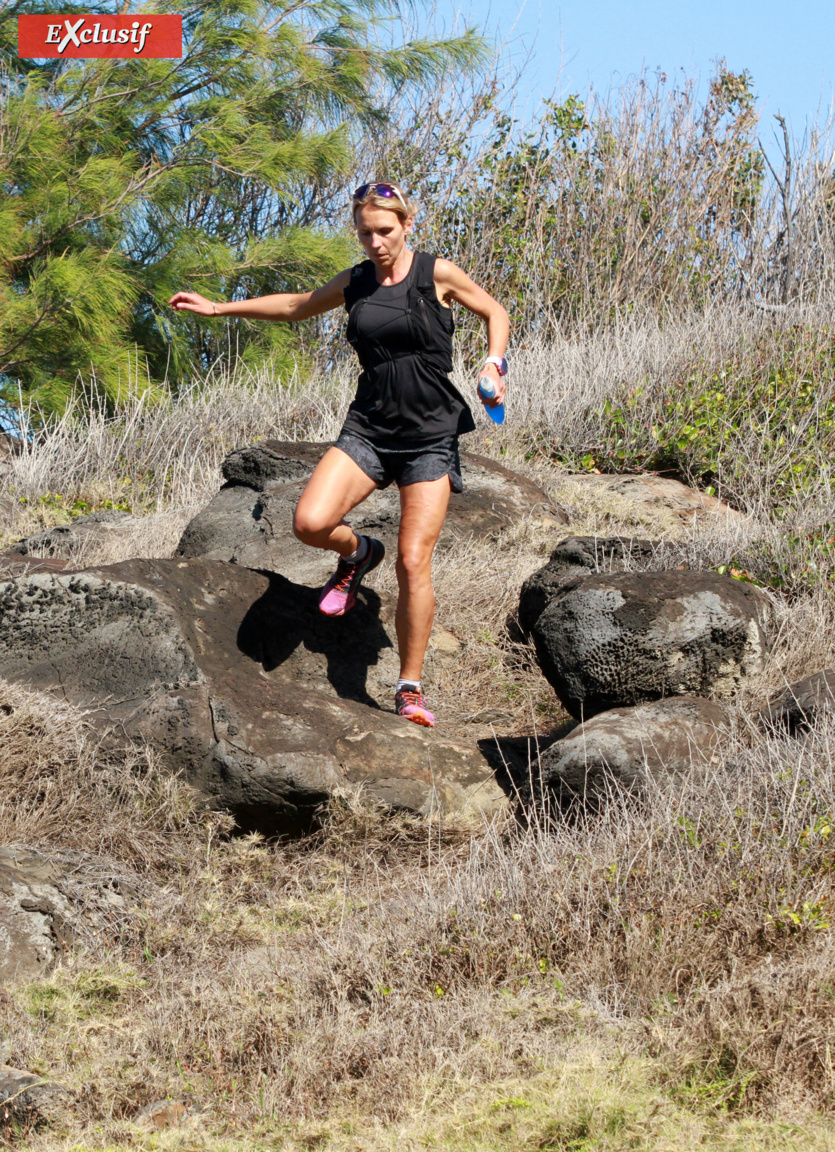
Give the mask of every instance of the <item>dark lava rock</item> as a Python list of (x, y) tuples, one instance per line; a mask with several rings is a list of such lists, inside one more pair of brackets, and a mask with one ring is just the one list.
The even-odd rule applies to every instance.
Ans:
[[(281, 573), (294, 581), (314, 585), (324, 583), (334, 567), (333, 555), (301, 545), (292, 534), (292, 519), (296, 503), (316, 463), (329, 445), (266, 441), (233, 451), (221, 467), (226, 484), (213, 499), (186, 527), (175, 554), (185, 558), (201, 556)], [(491, 460), (464, 452), (461, 456), (465, 491), (452, 497), (439, 545), (441, 549), (456, 537), (476, 536), (491, 539), (522, 518), (532, 517), (548, 529), (568, 520), (564, 512), (552, 505), (545, 493), (525, 478)], [(374, 493), (349, 517), (355, 530), (381, 539), (390, 550), (396, 548), (400, 509), (398, 490), (394, 486)]]
[(614, 790), (637, 791), (651, 779), (663, 786), (672, 778), (704, 770), (715, 755), (717, 742), (728, 728), (728, 718), (723, 708), (713, 701), (683, 696), (604, 712), (585, 722), (546, 750), (533, 770), (541, 772), (541, 781), (534, 780), (534, 790), (538, 795), (555, 799), (561, 806), (579, 800), (594, 806)]
[(138, 519), (123, 511), (105, 509), (76, 519), (69, 524), (56, 526), (22, 539), (9, 547), (8, 554), (24, 556), (36, 553), (49, 556), (66, 557), (71, 555), (72, 551), (92, 536), (97, 537), (107, 533), (117, 526), (121, 529)]
[(761, 670), (767, 649), (765, 626), (770, 616), (770, 602), (761, 589), (712, 572), (677, 571), (595, 574), (570, 582), (558, 590), (532, 630), (541, 669), (567, 710), (577, 719), (586, 719), (602, 711), (675, 695), (730, 696), (745, 678)]
[(172, 768), (182, 769), (193, 784), (234, 814), (242, 826), (268, 832), (303, 830), (317, 806), (336, 793), (361, 791), (392, 806), (423, 813), (436, 804), (455, 810), (497, 805), (502, 794), (478, 746), (401, 720), (390, 711), (397, 666), (388, 609), (369, 588), (346, 619), (327, 619), (317, 611), (318, 592), (277, 575), (200, 558), (196, 560), (135, 560), (74, 573), (37, 573), (0, 583), (0, 676), (42, 689), (89, 709), (90, 721), (153, 744)]
[(10, 1120), (17, 1126), (33, 1127), (43, 1123), (55, 1124), (67, 1118), (72, 1105), (72, 1094), (63, 1086), (34, 1073), (0, 1064), (0, 1096), (7, 1125)]
[(75, 569), (70, 561), (53, 557), (43, 558), (34, 556), (5, 553), (0, 553), (0, 580), (42, 572), (61, 572)]
[(835, 713), (835, 669), (827, 669), (815, 673), (787, 687), (773, 697), (757, 717), (764, 728), (782, 728), (793, 734), (806, 731), (823, 715)]
[(519, 624), (525, 634), (529, 635), (541, 614), (556, 594), (567, 584), (586, 575), (599, 571), (610, 572), (635, 567), (636, 563), (651, 561), (657, 546), (650, 540), (574, 536), (563, 539), (551, 552), (548, 563), (531, 575), (523, 584), (520, 595)]

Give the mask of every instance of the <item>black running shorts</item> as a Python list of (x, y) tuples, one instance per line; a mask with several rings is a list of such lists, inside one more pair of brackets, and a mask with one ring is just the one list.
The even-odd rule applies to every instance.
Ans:
[(434, 481), (449, 474), (452, 491), (460, 494), (463, 490), (457, 436), (452, 436), (420, 447), (377, 446), (350, 432), (342, 431), (334, 445), (344, 452), (383, 490), (393, 482), (402, 487), (419, 482)]

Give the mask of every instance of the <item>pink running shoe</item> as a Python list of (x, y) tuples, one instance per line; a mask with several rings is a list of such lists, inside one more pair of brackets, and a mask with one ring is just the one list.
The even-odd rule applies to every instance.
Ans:
[(319, 609), (324, 615), (335, 617), (343, 615), (353, 607), (356, 601), (356, 593), (364, 576), (379, 565), (385, 554), (384, 544), (367, 536), (370, 545), (365, 560), (353, 564), (340, 557), (336, 571), (323, 588), (319, 600)]
[(428, 709), (425, 697), (418, 692), (404, 690), (397, 693), (395, 697), (395, 708), (398, 715), (426, 727), (435, 727), (435, 717)]

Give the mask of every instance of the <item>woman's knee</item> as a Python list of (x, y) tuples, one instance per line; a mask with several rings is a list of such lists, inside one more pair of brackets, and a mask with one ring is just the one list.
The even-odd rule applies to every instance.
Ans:
[(328, 517), (322, 511), (306, 507), (300, 503), (296, 508), (293, 520), (293, 531), (296, 538), (303, 542), (315, 541), (328, 534), (334, 529), (339, 521), (334, 522), (332, 517)]
[(421, 581), (431, 582), (431, 562), (433, 549), (418, 545), (399, 549), (396, 564), (397, 575), (401, 579), (405, 579), (410, 582)]

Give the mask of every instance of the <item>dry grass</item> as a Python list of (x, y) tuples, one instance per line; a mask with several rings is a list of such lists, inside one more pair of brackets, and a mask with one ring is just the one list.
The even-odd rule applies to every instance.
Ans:
[[(439, 1125), (441, 1147), (561, 1149), (586, 1132), (588, 1148), (652, 1147), (656, 1139), (681, 1148), (696, 1131), (744, 1148), (773, 1137), (765, 1118), (775, 1113), (795, 1123), (832, 1106), (835, 1077), (828, 1057), (835, 963), (830, 924), (834, 730), (822, 726), (807, 743), (763, 737), (741, 725), (721, 769), (670, 794), (654, 793), (642, 808), (615, 798), (601, 819), (521, 832), (507, 824), (473, 829), (387, 817), (359, 805), (335, 809), (324, 832), (313, 842), (270, 847), (252, 839), (218, 840), (177, 789), (150, 783), (101, 764), (76, 731), (27, 776), (2, 774), (4, 793), (35, 801), (55, 773), (70, 802), (68, 823), (15, 815), (4, 795), (4, 832), (106, 852), (112, 870), (128, 867), (143, 876), (142, 912), (118, 940), (89, 945), (39, 985), (14, 988), (1, 1013), (15, 1063), (54, 1075), (78, 1093), (72, 1132), (73, 1147), (146, 1146), (126, 1120), (148, 1100), (192, 1094), (204, 1108), (202, 1127), (214, 1140), (248, 1138), (280, 1147), (380, 1148), (396, 1146), (398, 1132), (420, 1148)], [(30, 720), (40, 702), (18, 696), (16, 765), (26, 738), (45, 739)], [(60, 1133), (29, 1135), (27, 1148), (61, 1148)], [(89, 833), (90, 814), (107, 809), (109, 827)]]
[(152, 751), (135, 745), (115, 750), (103, 745), (102, 736), (86, 723), (83, 712), (47, 696), (0, 681), (0, 843), (46, 845), (57, 850), (70, 850), (101, 857), (111, 857), (140, 872), (164, 866), (178, 834), (186, 835), (205, 822), (205, 805), (195, 791), (173, 777), (159, 772)]
[[(38, 414), (21, 410), (15, 415), (23, 440), (21, 453), (0, 467), (0, 497), (15, 505), (4, 516), (46, 517), (47, 525), (108, 503), (145, 515), (205, 502), (218, 488), (220, 462), (234, 447), (263, 438), (322, 441), (334, 438), (355, 386), (354, 364), (339, 359), (309, 379), (275, 379), (267, 370), (231, 375), (219, 370), (167, 401), (154, 402), (145, 394), (133, 393), (113, 417), (79, 405), (43, 423)], [(773, 351), (796, 324), (815, 330), (826, 324), (831, 308), (826, 300), (819, 306), (797, 307), (778, 317), (725, 307), (663, 323), (653, 317), (625, 317), (608, 329), (591, 334), (549, 337), (547, 344), (533, 339), (514, 352), (506, 426), (498, 429), (479, 414), (480, 434), (469, 443), (496, 456), (565, 452), (577, 457), (598, 443), (608, 420), (600, 405), (641, 383), (646, 389), (641, 411), (648, 421), (664, 389), (694, 374), (707, 378), (731, 365), (747, 349), (770, 340)], [(474, 383), (460, 362), (454, 378), (464, 394), (474, 396)], [(742, 375), (748, 366), (740, 361), (737, 369)], [(827, 339), (821, 327), (821, 347)]]
[[(78, 712), (8, 685), (0, 695), (0, 803), (1, 841), (91, 860), (102, 875), (130, 876), (141, 903), (116, 934), (83, 945), (40, 985), (13, 987), (0, 1013), (15, 1064), (56, 1076), (78, 1095), (68, 1129), (18, 1134), (18, 1144), (35, 1150), (127, 1148), (418, 1149), (532, 1150), (835, 1147), (831, 1118), (835, 1104), (831, 1033), (835, 962), (831, 924), (835, 730), (824, 722), (804, 741), (763, 735), (745, 718), (775, 687), (835, 661), (832, 560), (815, 531), (831, 517), (827, 477), (775, 516), (763, 497), (748, 522), (699, 521), (689, 526), (611, 495), (590, 501), (543, 448), (542, 428), (583, 442), (603, 425), (597, 401), (637, 372), (672, 380), (699, 344), (721, 361), (738, 333), (718, 315), (698, 326), (634, 327), (526, 361), (506, 430), (481, 429), (479, 447), (530, 475), (572, 511), (572, 531), (662, 539), (652, 566), (737, 567), (772, 587), (777, 627), (768, 667), (742, 698), (719, 766), (671, 794), (657, 791), (640, 806), (616, 796), (598, 818), (520, 830), (512, 821), (481, 826), (392, 818), (359, 804), (335, 805), (321, 834), (303, 843), (275, 845), (224, 835), (225, 823), (180, 782), (160, 777), (147, 750), (103, 748)], [(113, 532), (78, 560), (91, 564), (167, 551), (190, 509), (216, 490), (218, 464), (229, 448), (258, 436), (321, 438), (333, 434), (348, 382), (341, 376), (283, 389), (266, 380), (206, 382), (167, 408), (136, 403), (112, 420), (66, 416), (10, 464), (0, 495), (16, 500), (6, 529), (118, 498), (146, 516), (134, 536)], [(509, 639), (520, 584), (565, 532), (519, 523), (496, 542), (460, 541), (437, 561), (438, 622), (464, 645), (455, 676), (438, 693), (446, 714), (462, 722), (486, 707), (506, 714), (499, 731), (548, 735), (563, 716), (525, 646)], [(139, 1106), (167, 1095), (195, 1098), (204, 1112), (188, 1129), (150, 1137), (129, 1123)]]

